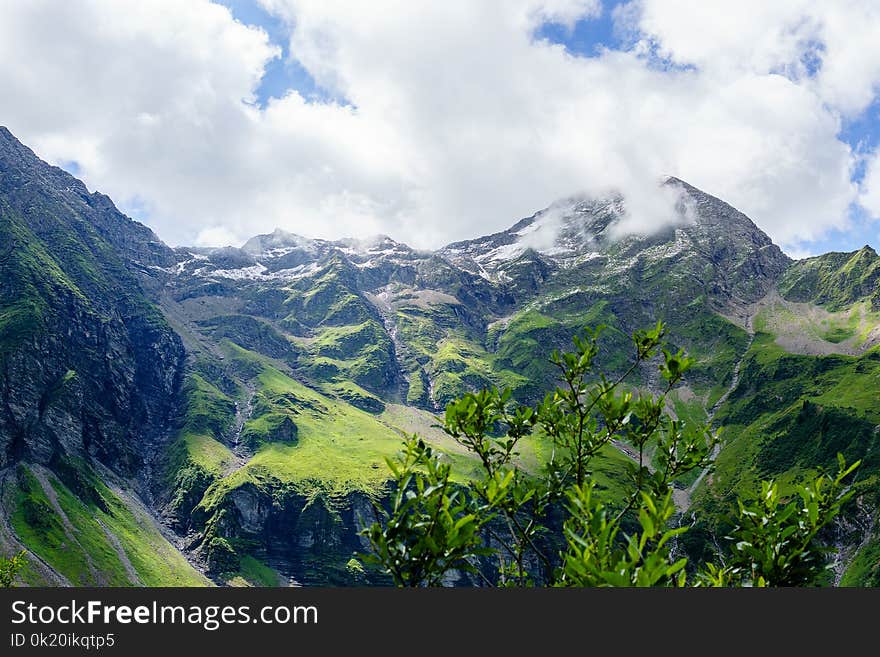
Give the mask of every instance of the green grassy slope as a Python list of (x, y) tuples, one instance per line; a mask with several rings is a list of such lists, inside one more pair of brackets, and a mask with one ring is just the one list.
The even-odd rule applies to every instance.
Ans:
[[(788, 353), (776, 344), (775, 335), (759, 332), (743, 364), (740, 384), (720, 410), (716, 419), (724, 429), (725, 444), (717, 459), (715, 473), (696, 490), (694, 512), (700, 521), (699, 537), (706, 528), (722, 534), (726, 526), (723, 517), (730, 512), (736, 498), (752, 494), (760, 480), (773, 478), (780, 482), (784, 492), (822, 469), (832, 471), (836, 468), (836, 453), (842, 453), (849, 462), (862, 460), (855, 486), (858, 495), (846, 513), (867, 528), (875, 523), (880, 493), (880, 349), (874, 348), (859, 356), (836, 355), (818, 356)], [(875, 541), (863, 547), (841, 579), (841, 583), (864, 584), (877, 574), (878, 565), (868, 563), (877, 546)]]
[[(7, 479), (4, 494), (13, 504), (5, 511), (16, 538), (27, 550), (63, 576), (74, 586), (203, 586), (210, 582), (194, 569), (163, 535), (150, 515), (129, 496), (112, 491), (85, 463), (69, 461), (57, 465), (60, 476), (42, 466), (20, 464), (14, 477)], [(41, 585), (42, 580), (33, 572), (25, 572), (25, 582)]]
[[(358, 387), (324, 385), (330, 394), (306, 386), (287, 373), (285, 364), (227, 341), (222, 342), (224, 371), (236, 382), (240, 416), (230, 412), (215, 426), (206, 426), (201, 409), (218, 404), (230, 410), (229, 397), (199, 375), (193, 375), (184, 424), (168, 455), (168, 475), (173, 487), (171, 506), (175, 510), (178, 526), (195, 530), (201, 536), (195, 552), (219, 579), (235, 585), (266, 585), (293, 576), (297, 581), (345, 583), (345, 565), (358, 549), (357, 529), (351, 518), (352, 505), (383, 497), (389, 473), (384, 461), (399, 449), (401, 434), (374, 414), (354, 406), (335, 393), (354, 394)], [(286, 576), (280, 576), (272, 563), (279, 558), (288, 564)]]
[(786, 272), (779, 284), (779, 289), (782, 296), (793, 301), (810, 301), (834, 311), (842, 309), (858, 301), (868, 301), (874, 311), (880, 310), (880, 258), (871, 247), (866, 246), (859, 250), (849, 253), (829, 253), (795, 262)]
[[(380, 502), (386, 496), (390, 473), (385, 460), (399, 452), (403, 433), (417, 433), (452, 461), (456, 479), (464, 481), (478, 472), (477, 460), (436, 426), (437, 420), (429, 412), (401, 404), (385, 403), (381, 412), (369, 412), (353, 406), (327, 386), (309, 387), (291, 376), (283, 363), (226, 341), (222, 343), (224, 372), (236, 379), (239, 409), (248, 407), (244, 417), (236, 418), (229, 404), (230, 397), (195, 373), (188, 384), (188, 409), (180, 433), (168, 453), (168, 473), (178, 526), (196, 532), (200, 536), (194, 552), (220, 580), (236, 585), (263, 585), (277, 577), (312, 583), (340, 584), (354, 581), (346, 564), (364, 548), (356, 532), (372, 517), (371, 502)], [(600, 489), (611, 497), (623, 496), (625, 456), (610, 448), (595, 462)], [(528, 469), (538, 470), (548, 457), (548, 442), (535, 435), (522, 443), (521, 456)], [(207, 427), (205, 409), (218, 407), (225, 413), (223, 421)], [(241, 442), (235, 443), (236, 426), (240, 427)], [(285, 564), (283, 576), (278, 571), (278, 560)]]

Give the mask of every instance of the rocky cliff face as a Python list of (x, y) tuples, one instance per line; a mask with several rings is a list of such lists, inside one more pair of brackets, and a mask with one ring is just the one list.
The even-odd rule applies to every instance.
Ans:
[(173, 262), (174, 254), (147, 229), (119, 213), (107, 197), (88, 193), (84, 185), (65, 172), (42, 162), (6, 130), (0, 127), (0, 497), (0, 552), (27, 551), (29, 583), (89, 585), (207, 584), (170, 543), (142, 500), (150, 498), (152, 464), (175, 421), (185, 355), (180, 339), (172, 330), (144, 291), (155, 284), (153, 268)]
[(28, 459), (47, 464), (62, 456), (90, 456), (123, 473), (132, 474), (144, 463), (145, 448), (167, 429), (175, 407), (184, 355), (180, 341), (142, 291), (140, 274), (159, 263), (169, 264), (174, 254), (147, 229), (123, 216), (104, 195), (88, 193), (83, 184), (59, 169), (46, 165), (4, 129), (0, 129), (0, 217), (3, 245), (0, 260), (0, 304), (4, 310), (0, 346), (0, 467)]

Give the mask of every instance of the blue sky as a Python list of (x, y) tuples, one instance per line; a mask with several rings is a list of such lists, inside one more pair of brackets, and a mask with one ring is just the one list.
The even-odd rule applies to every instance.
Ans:
[(257, 26), (266, 32), (272, 44), (281, 49), (281, 57), (268, 61), (264, 75), (256, 91), (256, 99), (259, 107), (265, 107), (270, 98), (281, 98), (290, 90), (295, 90), (305, 97), (310, 99), (327, 100), (329, 96), (326, 91), (317, 86), (313, 78), (296, 59), (289, 56), (289, 28), (281, 18), (270, 13), (253, 0), (222, 0), (217, 3), (228, 7), (236, 19), (247, 25)]
[(623, 3), (617, 2), (605, 2), (602, 12), (598, 17), (578, 20), (571, 26), (550, 22), (546, 22), (535, 31), (535, 37), (548, 40), (552, 42), (564, 45), (569, 52), (575, 55), (590, 57), (595, 56), (601, 48), (619, 49), (625, 45), (623, 37), (615, 27), (613, 16), (615, 7)]

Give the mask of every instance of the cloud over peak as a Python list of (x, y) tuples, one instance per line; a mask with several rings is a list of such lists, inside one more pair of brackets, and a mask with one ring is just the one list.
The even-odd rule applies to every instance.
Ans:
[[(362, 236), (383, 233), (424, 247), (499, 230), (559, 198), (619, 190), (630, 198), (636, 220), (651, 215), (658, 176), (675, 175), (739, 207), (785, 248), (795, 249), (833, 229), (846, 229), (852, 203), (880, 215), (880, 166), (871, 163), (862, 184), (852, 178), (862, 155), (839, 137), (843, 122), (865, 112), (875, 99), (880, 78), (880, 18), (874, 2), (723, 3), (644, 0), (613, 9), (595, 0), (536, 0), (416, 3), (382, 0), (368, 4), (327, 0), (262, 0), (263, 8), (286, 25), (288, 43), (271, 43), (265, 30), (238, 22), (227, 8), (210, 2), (78, 0), (62, 4), (39, 0), (7, 7), (0, 31), (0, 86), (9, 91), (1, 120), (47, 159), (78, 162), (85, 182), (135, 210), (170, 243), (239, 241), (277, 227), (316, 237)], [(612, 13), (632, 41), (585, 58), (534, 34), (545, 21), (572, 27)], [(327, 94), (315, 99), (293, 88), (259, 108), (253, 100), (266, 66), (282, 54), (282, 46)]]

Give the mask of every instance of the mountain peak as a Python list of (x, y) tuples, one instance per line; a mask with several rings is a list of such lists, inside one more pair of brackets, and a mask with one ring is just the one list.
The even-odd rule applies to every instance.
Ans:
[(242, 246), (242, 250), (256, 257), (282, 249), (296, 249), (308, 251), (314, 251), (316, 241), (284, 230), (276, 227), (272, 233), (257, 235), (251, 238)]
[(773, 246), (771, 239), (745, 215), (726, 203), (671, 175), (660, 184), (679, 186), (684, 196), (674, 205), (674, 216), (650, 229), (642, 217), (628, 217), (626, 197), (617, 193), (603, 198), (572, 197), (558, 201), (533, 215), (519, 221), (509, 229), (485, 237), (450, 244), (441, 251), (453, 258), (469, 257), (484, 266), (493, 266), (517, 259), (530, 250), (556, 261), (576, 260), (603, 252), (622, 242), (633, 242), (636, 246), (661, 241), (675, 241), (678, 229), (687, 233), (691, 242), (705, 245), (715, 241), (741, 244), (745, 247), (759, 249)]
[(30, 150), (19, 140), (14, 135), (6, 126), (0, 125), (0, 143), (12, 144), (13, 145)]
[[(0, 126), (0, 190), (11, 204), (19, 210), (28, 221), (29, 228), (41, 237), (51, 234), (61, 223), (80, 231), (96, 231), (102, 238), (119, 250), (128, 263), (146, 266), (168, 266), (176, 261), (173, 252), (146, 226), (131, 219), (118, 210), (110, 198), (98, 192), (91, 193), (83, 182), (66, 171), (39, 158), (36, 153), (17, 139), (7, 128)], [(49, 215), (36, 211), (36, 200), (51, 206), (61, 203), (66, 210), (62, 215)]]
[(33, 150), (20, 141), (4, 126), (0, 126), (0, 173), (4, 178), (16, 172), (14, 180), (21, 180), (25, 177), (31, 181), (36, 178), (47, 183), (49, 187), (61, 188), (65, 191), (74, 193), (83, 196), (88, 196), (89, 192), (84, 184), (67, 172), (40, 159)]

